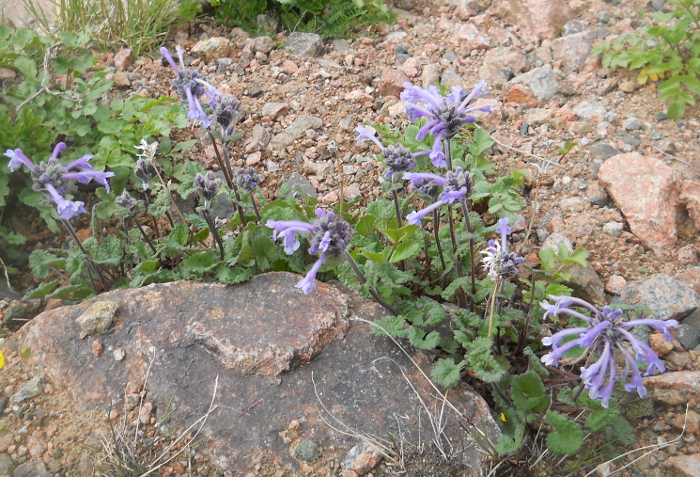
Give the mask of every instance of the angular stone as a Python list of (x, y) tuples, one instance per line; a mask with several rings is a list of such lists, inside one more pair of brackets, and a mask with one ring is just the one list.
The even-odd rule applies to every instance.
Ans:
[(287, 37), (283, 39), (284, 49), (288, 51), (295, 57), (307, 57), (307, 58), (320, 56), (323, 51), (323, 43), (321, 38), (319, 35), (311, 33), (293, 32)]
[(684, 371), (680, 372), (668, 372), (659, 375), (648, 377), (644, 379), (644, 385), (649, 389), (654, 391), (654, 400), (670, 405), (686, 404), (691, 400), (697, 401), (700, 397), (700, 389), (697, 384), (700, 380), (700, 371)]
[(404, 83), (410, 81), (406, 74), (400, 70), (392, 69), (381, 77), (377, 87), (380, 95), (385, 96), (392, 96), (399, 97), (404, 88)]
[(297, 172), (293, 172), (290, 176), (286, 183), (290, 187), (292, 194), (296, 194), (301, 193), (309, 197), (318, 198), (318, 192), (316, 188), (311, 184), (311, 182), (304, 178)]
[(676, 475), (686, 477), (693, 477), (700, 476), (700, 454), (693, 454), (689, 455), (681, 455), (673, 456), (663, 462), (663, 468), (673, 472), (665, 475)]
[(114, 65), (117, 70), (123, 70), (129, 67), (133, 62), (133, 53), (131, 49), (122, 49), (114, 55)]
[(463, 23), (460, 27), (459, 31), (450, 38), (451, 43), (456, 46), (465, 46), (471, 50), (480, 49), (487, 49), (491, 48), (491, 41), (489, 37), (481, 31), (478, 27), (471, 23)]
[(609, 144), (605, 142), (597, 142), (588, 147), (588, 150), (592, 153), (595, 158), (601, 158), (602, 160), (606, 160), (616, 155), (620, 154), (620, 151), (614, 148)]
[(31, 461), (18, 465), (14, 470), (12, 477), (53, 477), (52, 474), (47, 471), (43, 462), (41, 461), (37, 461), (35, 462)]
[(298, 116), (290, 126), (280, 133), (273, 137), (270, 143), (270, 147), (275, 151), (280, 151), (290, 145), (297, 139), (303, 136), (306, 130), (311, 129), (317, 129), (323, 127), (323, 119), (313, 116)]
[(506, 84), (505, 89), (508, 90), (512, 84), (523, 84), (529, 87), (535, 97), (540, 103), (544, 103), (554, 96), (560, 86), (553, 72), (551, 65), (547, 64), (542, 67), (536, 68), (515, 77)]
[(531, 90), (527, 86), (520, 84), (514, 84), (509, 90), (503, 100), (505, 104), (511, 104), (527, 106), (529, 108), (537, 108), (540, 104), (535, 98)]
[(92, 304), (76, 321), (80, 329), (80, 340), (88, 335), (95, 334), (101, 335), (105, 334), (111, 325), (119, 305), (118, 303), (111, 301), (99, 301)]
[(423, 88), (426, 88), (431, 85), (437, 85), (439, 81), (440, 75), (439, 76), (440, 68), (440, 63), (431, 63), (424, 66), (423, 69), (421, 79)]
[(36, 397), (43, 393), (43, 388), (45, 380), (43, 375), (38, 375), (33, 378), (22, 387), (17, 393), (12, 396), (12, 401), (15, 403), (19, 403), (23, 402), (28, 399)]
[(628, 153), (615, 156), (604, 162), (598, 173), (598, 178), (628, 222), (631, 232), (639, 238), (645, 247), (662, 256), (668, 255), (675, 245), (677, 238), (677, 228), (676, 217), (679, 192), (676, 172), (658, 159), (643, 156), (637, 153)]
[(382, 458), (381, 454), (372, 446), (369, 443), (365, 442), (352, 448), (348, 453), (344, 459), (342, 464), (342, 468), (354, 471), (358, 475), (367, 475), (374, 467), (378, 465)]
[(566, 0), (503, 0), (494, 2), (489, 11), (492, 15), (501, 17), (509, 23), (520, 27), (520, 34), (528, 41), (536, 43), (549, 38), (558, 32), (558, 28), (565, 24), (574, 17), (574, 13)]
[(276, 102), (274, 103), (267, 103), (263, 106), (262, 111), (262, 115), (275, 119), (279, 116), (287, 113), (289, 107), (288, 103), (280, 103)]
[(621, 293), (627, 285), (627, 281), (622, 276), (616, 275), (611, 275), (608, 279), (605, 285), (605, 291), (611, 294), (616, 295), (620, 295)]
[(501, 68), (493, 64), (485, 64), (478, 68), (478, 74), (480, 79), (486, 81), (489, 86), (498, 89), (502, 89), (507, 82), (508, 81), (506, 75)]
[(589, 58), (592, 50), (592, 43), (595, 38), (593, 32), (589, 30), (585, 30), (574, 34), (564, 36), (553, 41), (551, 46), (554, 59), (562, 60), (567, 71), (579, 71)]
[[(173, 422), (183, 422), (186, 427), (206, 413), (216, 384), (216, 412), (209, 415), (201, 434), (208, 436), (197, 449), (234, 474), (250, 472), (255, 464), (280, 459), (285, 465), (296, 466), (278, 433), (294, 419), (303, 424), (303, 431), (329, 454), (331, 445), (336, 448), (338, 462), (357, 441), (330, 429), (323, 420), (337, 419), (361, 435), (401, 434), (414, 443), (420, 436), (429, 432), (421, 402), (432, 402), (434, 391), (413, 364), (391, 340), (375, 335), (365, 322), (356, 321), (347, 330), (349, 314), (372, 323), (386, 314), (378, 305), (320, 282), (312, 295), (305, 295), (295, 287), (301, 276), (285, 273), (259, 275), (239, 286), (183, 282), (152, 285), (138, 289), (116, 290), (98, 297), (121, 303), (114, 333), (104, 336), (105, 347), (128, 350), (124, 362), (94, 357), (89, 343), (73, 339), (78, 327), (73, 321), (92, 303), (64, 307), (41, 314), (15, 335), (18, 342), (37, 350), (26, 364), (43, 368), (53, 384), (74, 396), (74, 406), (85, 413), (111, 399), (118, 406), (125, 392), (124, 383), (143, 382), (146, 369), (150, 369), (145, 389), (155, 410), (164, 409), (174, 396), (177, 404), (171, 408)], [(450, 390), (449, 397), (461, 414), (480, 428), (494, 444), (500, 433), (485, 402), (464, 384)], [(468, 441), (461, 457), (468, 472), (475, 472), (483, 465), (484, 452)], [(453, 410), (445, 409), (446, 439), (462, 442), (465, 435)], [(429, 372), (431, 361), (426, 354), (410, 352), (417, 365)], [(264, 350), (274, 351), (275, 358), (267, 362)], [(399, 430), (394, 416), (405, 416)]]
[(443, 73), (441, 78), (441, 82), (449, 91), (455, 86), (459, 86), (464, 88), (465, 82), (464, 78), (452, 69), (446, 69)]
[(679, 198), (682, 204), (683, 204), (695, 226), (696, 230), (700, 230), (700, 183), (690, 180), (684, 180), (681, 185), (681, 190)]
[(212, 37), (205, 40), (200, 41), (192, 47), (192, 54), (202, 59), (208, 63), (210, 63), (222, 58), (229, 56), (233, 47), (233, 43), (229, 39), (222, 37)]
[(607, 109), (602, 105), (598, 103), (592, 103), (585, 101), (578, 105), (573, 108), (573, 112), (575, 113), (577, 117), (588, 120), (593, 120), (595, 116), (598, 121), (602, 120), (606, 113), (607, 113)]
[(691, 267), (683, 270), (673, 277), (693, 290), (700, 295), (700, 267)]
[(263, 52), (261, 53), (267, 54), (274, 49), (276, 45), (274, 40), (268, 36), (261, 36), (253, 39), (253, 45), (256, 51)]
[(628, 284), (622, 292), (621, 297), (622, 302), (629, 305), (642, 306), (649, 308), (653, 314), (650, 318), (666, 320), (682, 315), (695, 307), (700, 307), (700, 295), (674, 278), (664, 274), (656, 274), (651, 276)]

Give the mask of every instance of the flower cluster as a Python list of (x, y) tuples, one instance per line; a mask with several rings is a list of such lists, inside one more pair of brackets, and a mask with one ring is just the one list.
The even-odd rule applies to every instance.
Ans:
[(257, 186), (260, 181), (260, 177), (252, 166), (247, 169), (237, 169), (234, 174), (233, 181), (236, 186), (240, 188), (247, 193), (251, 193)]
[(480, 253), (486, 255), (482, 258), (482, 262), (488, 272), (488, 276), (493, 280), (503, 277), (514, 276), (518, 274), (517, 266), (524, 261), (524, 257), (519, 257), (516, 253), (508, 251), (507, 238), (513, 230), (508, 226), (509, 218), (504, 218), (499, 220), (499, 224), (495, 231), (501, 234), (501, 241), (490, 240), (488, 243), (488, 248)]
[(412, 153), (409, 149), (401, 144), (392, 144), (386, 147), (379, 141), (377, 137), (372, 134), (360, 124), (355, 130), (359, 133), (357, 140), (358, 145), (363, 140), (370, 140), (378, 146), (384, 159), (384, 162), (387, 168), (386, 178), (393, 178), (397, 175), (399, 175), (406, 171), (412, 170), (416, 165), (415, 157), (421, 155), (427, 155), (430, 151), (420, 151), (416, 153)]
[(425, 89), (406, 82), (400, 98), (407, 103), (407, 113), (412, 121), (422, 117), (426, 118), (427, 122), (419, 131), (416, 137), (421, 142), (429, 133), (435, 137), (430, 157), (433, 164), (437, 167), (442, 167), (446, 166), (445, 155), (442, 149), (442, 140), (453, 138), (465, 124), (475, 122), (477, 118), (471, 114), (476, 111), (487, 113), (491, 111), (493, 105), (489, 103), (480, 106), (468, 107), (476, 96), (487, 93), (485, 88), (486, 82), (482, 80), (475, 87), (470, 94), (466, 95), (463, 89), (455, 85), (448, 96), (442, 97), (436, 87), (432, 85)]
[(183, 52), (182, 48), (178, 46), (176, 51), (180, 62), (180, 68), (175, 62), (166, 47), (161, 47), (160, 51), (163, 56), (168, 62), (176, 73), (176, 78), (171, 81), (178, 94), (187, 101), (189, 113), (188, 118), (193, 121), (200, 120), (201, 124), (206, 127), (210, 126), (210, 121), (201, 104), (199, 98), (205, 91), (203, 86), (207, 84), (201, 80), (197, 71), (188, 71), (184, 65)]
[(222, 183), (221, 179), (217, 178), (212, 171), (208, 171), (203, 175), (198, 173), (195, 178), (193, 186), (204, 199), (205, 202), (204, 207), (209, 210), (211, 201), (218, 193)]
[(225, 138), (233, 134), (235, 124), (238, 118), (242, 103), (237, 97), (231, 94), (222, 94), (217, 89), (212, 86), (209, 90), (208, 94), (211, 98), (209, 104), (211, 108), (211, 127), (218, 125), (221, 129), (222, 135)]
[[(665, 367), (653, 350), (645, 343), (631, 334), (629, 328), (636, 326), (647, 326), (662, 332), (667, 341), (671, 340), (669, 329), (680, 324), (675, 320), (640, 319), (622, 322), (622, 310), (613, 310), (607, 306), (600, 310), (584, 300), (572, 297), (549, 295), (554, 304), (543, 302), (539, 305), (546, 311), (545, 315), (554, 316), (564, 314), (579, 318), (585, 322), (587, 326), (566, 329), (542, 340), (543, 345), (552, 346), (552, 351), (542, 357), (541, 361), (546, 365), (557, 366), (559, 361), (567, 351), (576, 346), (591, 348), (599, 358), (589, 366), (581, 368), (581, 378), (592, 399), (602, 399), (601, 405), (607, 408), (613, 391), (614, 384), (618, 376), (615, 361), (615, 350), (619, 351), (625, 357), (626, 367), (620, 374), (620, 378), (627, 378), (631, 373), (630, 381), (624, 387), (628, 393), (636, 389), (641, 398), (646, 392), (637, 362), (646, 362), (647, 368), (645, 375), (650, 376), (655, 368), (660, 372), (664, 372)], [(590, 312), (590, 317), (571, 307), (584, 308)], [(563, 343), (564, 338), (577, 335), (577, 338)]]
[[(70, 200), (65, 197), (77, 190), (74, 182), (87, 183), (93, 180), (102, 185), (109, 191), (110, 187), (107, 178), (115, 176), (113, 172), (101, 172), (95, 171), (93, 166), (89, 162), (93, 156), (88, 154), (64, 166), (58, 160), (58, 155), (66, 148), (66, 144), (62, 142), (56, 145), (49, 161), (36, 164), (26, 157), (21, 149), (7, 150), (4, 155), (10, 158), (9, 166), (11, 171), (24, 165), (30, 170), (34, 190), (41, 192), (55, 203), (57, 212), (61, 219), (68, 220), (75, 216), (86, 212), (83, 202)], [(70, 172), (73, 168), (77, 171)]]
[(426, 193), (431, 186), (443, 186), (442, 193), (438, 196), (439, 200), (420, 211), (415, 211), (409, 214), (406, 218), (409, 223), (413, 225), (420, 225), (423, 218), (434, 210), (446, 204), (450, 204), (465, 199), (473, 184), (470, 174), (462, 169), (458, 168), (453, 171), (447, 171), (445, 177), (430, 173), (405, 173), (403, 178), (411, 181), (411, 188), (418, 187), (422, 188)]
[(313, 283), (316, 275), (327, 258), (342, 255), (345, 251), (353, 232), (348, 223), (331, 212), (326, 212), (318, 207), (315, 212), (317, 217), (311, 224), (299, 221), (280, 221), (268, 220), (266, 227), (273, 229), (273, 239), (283, 238), (284, 244), (284, 249), (287, 254), (292, 254), (300, 247), (300, 243), (296, 237), (297, 233), (309, 234), (309, 253), (314, 254), (320, 251), (321, 255), (304, 278), (296, 285), (307, 294), (318, 287)]

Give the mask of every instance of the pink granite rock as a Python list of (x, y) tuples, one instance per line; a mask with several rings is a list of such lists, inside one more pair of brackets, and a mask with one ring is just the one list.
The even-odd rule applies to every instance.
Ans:
[(680, 200), (682, 202), (686, 209), (697, 230), (700, 230), (700, 183), (686, 179), (681, 185)]
[(681, 372), (668, 372), (660, 375), (649, 377), (644, 379), (644, 383), (647, 388), (654, 391), (654, 399), (669, 405), (685, 404), (691, 399), (697, 402), (700, 397), (697, 384), (700, 380), (700, 371), (683, 371)]
[(502, 18), (511, 24), (520, 26), (521, 34), (527, 41), (539, 41), (547, 39), (553, 36), (561, 26), (574, 17), (574, 13), (565, 0), (502, 0), (494, 2), (487, 12)]
[(630, 229), (641, 241), (645, 247), (652, 250), (658, 255), (667, 256), (676, 244), (677, 236), (676, 215), (679, 197), (679, 189), (678, 178), (674, 171), (660, 160), (635, 153), (617, 154), (605, 161), (598, 173), (598, 178), (629, 223)]
[(383, 96), (394, 96), (399, 97), (404, 88), (404, 83), (409, 81), (408, 76), (400, 70), (392, 69), (384, 75), (381, 78), (378, 84), (378, 91)]
[(693, 454), (691, 455), (683, 455), (673, 456), (666, 460), (663, 464), (664, 469), (669, 470), (674, 473), (665, 475), (688, 477), (693, 477), (700, 476), (700, 454)]

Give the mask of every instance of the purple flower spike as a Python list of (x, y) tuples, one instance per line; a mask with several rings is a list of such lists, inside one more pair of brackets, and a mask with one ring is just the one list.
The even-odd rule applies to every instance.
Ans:
[(445, 178), (436, 174), (424, 173), (404, 173), (403, 178), (411, 181), (410, 190), (414, 187), (425, 187), (424, 181), (430, 181), (434, 186), (443, 186), (443, 191), (439, 196), (439, 200), (420, 211), (410, 213), (406, 218), (409, 223), (413, 225), (420, 225), (423, 218), (439, 207), (445, 204), (451, 204), (465, 199), (472, 186), (472, 180), (468, 172), (458, 168), (454, 171), (448, 171)]
[(176, 78), (171, 81), (180, 97), (187, 101), (188, 105), (188, 118), (193, 121), (199, 120), (203, 126), (208, 127), (211, 123), (207, 115), (204, 111), (198, 97), (206, 91), (201, 85), (212, 86), (200, 79), (197, 71), (188, 71), (185, 67), (182, 53), (182, 49), (178, 47), (177, 52), (180, 62), (179, 68), (166, 48), (162, 47), (160, 51), (176, 73)]
[[(9, 150), (4, 154), (11, 159), (9, 165), (12, 171), (23, 165), (30, 169), (33, 183), (33, 189), (39, 192), (56, 205), (57, 214), (63, 219), (67, 220), (81, 213), (86, 213), (83, 202), (69, 200), (65, 196), (73, 193), (76, 189), (75, 181), (87, 183), (93, 180), (104, 186), (109, 192), (110, 186), (107, 178), (115, 176), (113, 172), (97, 172), (89, 162), (93, 156), (88, 154), (64, 166), (58, 161), (58, 157), (66, 148), (65, 142), (56, 144), (48, 161), (35, 164), (25, 156), (21, 149)], [(78, 169), (79, 172), (67, 172), (71, 169)]]
[(312, 224), (298, 221), (280, 221), (268, 220), (266, 226), (273, 229), (273, 239), (277, 240), (278, 236), (284, 238), (285, 253), (291, 254), (299, 248), (300, 244), (296, 237), (296, 233), (309, 233), (309, 253), (313, 254), (319, 251), (323, 252), (304, 278), (296, 286), (308, 294), (316, 288), (314, 280), (318, 271), (326, 259), (333, 256), (339, 256), (344, 253), (352, 235), (352, 230), (346, 221), (338, 217), (332, 212), (326, 212), (319, 208), (315, 210), (317, 218)]
[(375, 143), (380, 150), (384, 160), (387, 170), (385, 177), (394, 179), (397, 174), (401, 174), (414, 168), (416, 163), (415, 156), (431, 154), (429, 151), (421, 151), (414, 153), (409, 149), (401, 144), (397, 143), (385, 147), (376, 136), (372, 135), (367, 129), (360, 125), (355, 129), (359, 134), (357, 140), (358, 145), (363, 140), (370, 140)]
[(426, 123), (419, 131), (416, 137), (421, 142), (429, 132), (435, 139), (430, 157), (435, 167), (445, 167), (445, 155), (442, 149), (442, 138), (450, 140), (461, 130), (464, 125), (475, 121), (476, 117), (471, 114), (476, 111), (490, 112), (491, 104), (474, 107), (469, 107), (470, 103), (476, 96), (486, 93), (485, 87), (486, 83), (482, 79), (468, 96), (460, 86), (453, 87), (451, 93), (445, 97), (441, 96), (437, 88), (431, 85), (426, 90), (408, 82), (404, 84), (404, 90), (401, 94), (401, 99), (407, 103), (406, 110), (412, 122), (420, 118), (426, 118)]
[[(664, 372), (665, 367), (653, 350), (645, 343), (631, 334), (627, 329), (634, 326), (648, 326), (662, 332), (667, 340), (671, 339), (669, 328), (678, 326), (677, 320), (668, 320), (642, 319), (622, 322), (622, 311), (614, 310), (607, 306), (600, 310), (589, 303), (577, 298), (549, 295), (550, 300), (555, 300), (554, 304), (544, 302), (539, 305), (546, 310), (546, 315), (554, 316), (564, 314), (584, 319), (589, 326), (582, 328), (576, 328), (562, 331), (549, 338), (543, 338), (542, 343), (546, 346), (552, 346), (552, 351), (540, 359), (546, 364), (556, 366), (558, 361), (568, 349), (578, 345), (593, 350), (592, 357), (597, 359), (592, 365), (581, 368), (581, 377), (592, 399), (601, 399), (601, 405), (607, 409), (613, 390), (615, 381), (630, 377), (630, 381), (623, 386), (629, 392), (636, 390), (641, 398), (647, 393), (637, 362), (645, 361), (647, 365), (646, 376), (652, 375), (655, 367), (659, 372)], [(626, 366), (622, 373), (617, 372), (615, 360), (615, 349), (625, 357)], [(572, 306), (585, 308), (591, 316), (587, 316), (571, 308)], [(562, 339), (571, 335), (580, 336), (561, 345)], [(635, 353), (634, 360), (628, 349)]]
[(419, 211), (412, 212), (405, 217), (408, 223), (412, 225), (422, 225), (422, 219), (424, 218), (434, 210), (440, 207), (446, 203), (440, 200)]

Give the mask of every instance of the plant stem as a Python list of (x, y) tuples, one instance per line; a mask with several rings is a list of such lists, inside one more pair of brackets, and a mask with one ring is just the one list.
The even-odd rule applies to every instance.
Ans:
[[(369, 292), (378, 304), (379, 304), (392, 314), (393, 316), (397, 316), (401, 314), (398, 310), (384, 300), (374, 286), (370, 285), (369, 288)], [(356, 274), (361, 284), (366, 284), (367, 280), (357, 264), (347, 250), (344, 250), (344, 256), (353, 270)]]
[(205, 208), (201, 211), (219, 248), (220, 252), (221, 260), (224, 261), (224, 251), (223, 244), (217, 230), (212, 218), (208, 210)]
[[(453, 248), (455, 264), (459, 278), (463, 278), (464, 274), (462, 266), (461, 256), (457, 252), (457, 248), (458, 246), (456, 238), (455, 227), (452, 211), (452, 206), (448, 204), (448, 220), (450, 232), (450, 236)], [(458, 306), (465, 309), (467, 306), (466, 294), (460, 285), (457, 295)], [(473, 311), (473, 303), (471, 303), (470, 310)]]
[[(156, 238), (160, 238), (161, 237), (159, 229), (157, 224), (157, 220), (155, 216), (152, 215), (154, 232), (155, 232)], [(143, 192), (144, 202), (145, 200), (147, 210), (151, 203), (149, 194), (145, 191)]]
[(262, 221), (260, 213), (255, 200), (254, 194), (251, 191), (250, 196), (254, 212), (260, 224)]
[(157, 251), (154, 245), (143, 229), (134, 212), (133, 214), (132, 212), (131, 217), (137, 226), (137, 227), (144, 238), (153, 252), (153, 253), (157, 255)]
[(462, 199), (461, 204), (467, 229), (470, 235), (469, 241), (470, 251), (471, 277), (472, 293), (475, 297), (476, 293), (476, 283), (475, 276), (476, 278), (475, 255), (474, 250), (475, 246), (474, 237), (473, 239), (474, 229), (470, 220), (470, 214), (469, 205), (466, 199)]
[(243, 208), (240, 204), (241, 198), (237, 186), (232, 182), (233, 173), (230, 164), (230, 157), (224, 144), (222, 144), (222, 149), (225, 161), (221, 159), (220, 153), (212, 136), (212, 141), (214, 141), (214, 147), (222, 169), (226, 178), (228, 186), (233, 190), (237, 202), (236, 205), (241, 221), (241, 226), (244, 227), (247, 225)]
[(452, 164), (451, 143), (451, 139), (445, 138), (443, 138), (443, 146), (447, 168), (448, 172), (453, 170)]
[(491, 297), (490, 309), (489, 314), (489, 322), (487, 338), (491, 338), (493, 333), (494, 315), (494, 310), (495, 304), (497, 300), (497, 294), (499, 290), (501, 280), (499, 279), (495, 285), (493, 293)]
[(443, 273), (446, 269), (446, 266), (439, 236), (439, 213), (437, 209), (433, 210), (433, 230), (437, 248), (439, 253), (440, 258), (443, 270)]
[[(107, 291), (107, 287), (99, 267), (91, 258), (87, 250), (85, 249), (72, 226), (69, 221), (61, 218), (61, 220), (64, 225), (83, 254), (86, 256), (89, 263), (96, 273), (104, 291)], [(93, 283), (93, 288), (97, 293), (97, 290)]]
[[(397, 220), (398, 228), (402, 228), (402, 219), (401, 217), (399, 201), (397, 191), (394, 189), (392, 189), (392, 193), (394, 201), (395, 208)], [(393, 174), (391, 184), (394, 185), (395, 181), (394, 176), (395, 178), (395, 174)]]
[[(219, 166), (223, 173), (225, 177), (226, 182), (229, 188), (233, 189), (234, 187), (232, 180), (232, 175), (230, 172), (230, 168), (225, 162), (217, 145), (216, 139), (210, 131), (208, 131), (208, 135), (213, 145)], [(223, 143), (222, 148), (223, 150)]]

